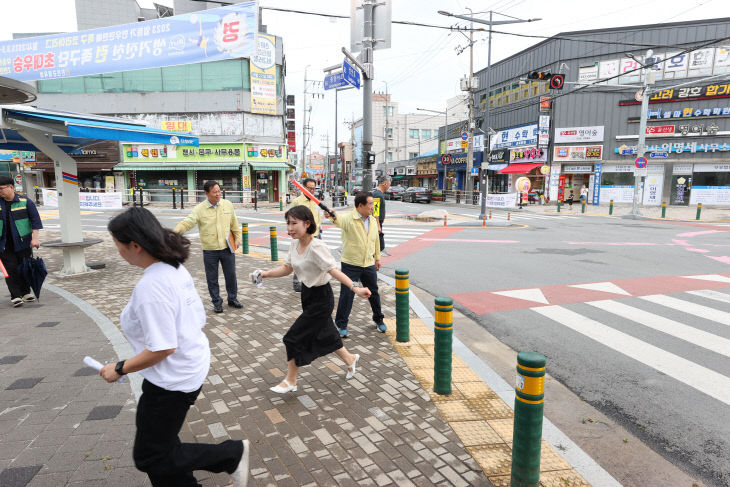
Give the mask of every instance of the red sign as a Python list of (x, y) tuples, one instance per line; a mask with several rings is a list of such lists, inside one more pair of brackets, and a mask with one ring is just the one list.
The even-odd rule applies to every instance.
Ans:
[(20, 185), (22, 182), (22, 176), (18, 174), (14, 178), (15, 183), (18, 185)]
[(447, 165), (451, 163), (451, 155), (447, 154), (443, 154), (445, 155), (442, 155), (441, 160), (442, 164)]
[(675, 125), (661, 125), (659, 126), (652, 126), (646, 127), (646, 134), (649, 135), (659, 136), (669, 134), (675, 134)]
[(635, 161), (635, 165), (636, 167), (641, 169), (646, 167), (648, 161), (647, 160), (645, 157), (637, 157)]
[(551, 98), (547, 96), (541, 96), (540, 98), (540, 102), (539, 109), (541, 112), (550, 111), (551, 105)]

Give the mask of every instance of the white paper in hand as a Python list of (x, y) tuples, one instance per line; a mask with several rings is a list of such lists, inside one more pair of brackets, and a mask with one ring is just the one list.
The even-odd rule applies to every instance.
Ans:
[[(104, 365), (92, 358), (88, 356), (84, 356), (83, 363), (90, 367), (96, 369), (94, 370), (100, 371), (104, 366)], [(125, 377), (123, 376), (118, 379), (114, 382), (121, 383), (125, 382)]]
[(259, 268), (250, 274), (252, 284), (254, 284), (259, 288), (263, 286), (263, 279), (261, 276), (262, 272)]

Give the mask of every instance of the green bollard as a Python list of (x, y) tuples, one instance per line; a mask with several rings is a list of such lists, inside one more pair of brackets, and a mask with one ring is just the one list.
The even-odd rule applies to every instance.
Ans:
[(581, 213), (585, 213), (586, 209), (586, 201), (582, 201), (582, 204)]
[(435, 301), (434, 338), (434, 391), (439, 394), (446, 395), (450, 394), (452, 390), (451, 383), (452, 361), (453, 317), (453, 299), (446, 297), (437, 297)]
[(561, 203), (559, 200), (557, 203), (557, 212), (559, 213), (561, 210)]
[(696, 220), (700, 220), (701, 213), (702, 207), (702, 203), (698, 203), (697, 208), (696, 216)]
[(661, 218), (666, 218), (666, 209), (667, 205), (666, 202), (663, 202), (662, 205), (662, 211)]
[(613, 213), (614, 205), (614, 201), (612, 200), (610, 200), (609, 213), (609, 215), (612, 215)]
[(282, 211), (283, 211), (283, 199), (281, 196), (279, 199), (279, 210)]
[(540, 462), (544, 398), (544, 381), (546, 360), (544, 355), (534, 352), (519, 352), (517, 358), (516, 392), (514, 415), (512, 461), (510, 487), (540, 487)]
[(277, 237), (277, 232), (275, 226), (270, 226), (270, 241), (271, 261), (278, 261)]
[(395, 271), (396, 297), (396, 341), (401, 342), (409, 342), (409, 271), (405, 269), (398, 269)]
[(249, 240), (248, 223), (242, 223), (242, 253), (245, 254), (249, 254)]

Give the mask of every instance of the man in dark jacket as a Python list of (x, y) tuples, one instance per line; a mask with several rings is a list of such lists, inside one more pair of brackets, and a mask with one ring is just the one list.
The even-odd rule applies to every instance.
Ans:
[(6, 281), (11, 297), (12, 307), (19, 307), (25, 302), (35, 301), (35, 296), (31, 293), (29, 284), (17, 269), (24, 259), (32, 256), (32, 247), (38, 248), (40, 244), (38, 237), (39, 230), (42, 229), (42, 223), (35, 204), (30, 200), (15, 193), (13, 181), (10, 177), (0, 176), (0, 259), (3, 263), (9, 276)]

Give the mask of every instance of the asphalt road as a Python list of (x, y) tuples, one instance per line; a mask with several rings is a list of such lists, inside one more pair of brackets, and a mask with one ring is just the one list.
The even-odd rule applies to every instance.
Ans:
[[(668, 461), (708, 485), (730, 485), (730, 277), (730, 227), (721, 225), (643, 221), (583, 215), (576, 211), (549, 215), (515, 211), (510, 216), (510, 226), (443, 228), (441, 224), (408, 223), (403, 220), (386, 221), (386, 242), (392, 257), (384, 259), (384, 273), (392, 275), (395, 268), (409, 268), (412, 284), (435, 296), (452, 295), (457, 308), (507, 346), (517, 351), (534, 350), (547, 356), (549, 373), (578, 397), (625, 428)], [(268, 240), (268, 225), (278, 225), (282, 249), (287, 245), (281, 212), (239, 211), (239, 217), (251, 225), (251, 239)], [(447, 209), (455, 225), (459, 217), (477, 216), (477, 208), (387, 202), (389, 219), (430, 210)], [(83, 215), (84, 231), (103, 231), (111, 213), (96, 213)], [(173, 226), (188, 212), (155, 211), (164, 225)], [(337, 229), (325, 229), (324, 238), (333, 250), (340, 246)], [(610, 463), (611, 451), (586, 451), (602, 463)], [(58, 223), (49, 212), (44, 223), (51, 228)], [(504, 212), (494, 212), (494, 220), (507, 218)], [(512, 383), (514, 371), (508, 371), (504, 377)], [(620, 480), (622, 472), (608, 470)]]

